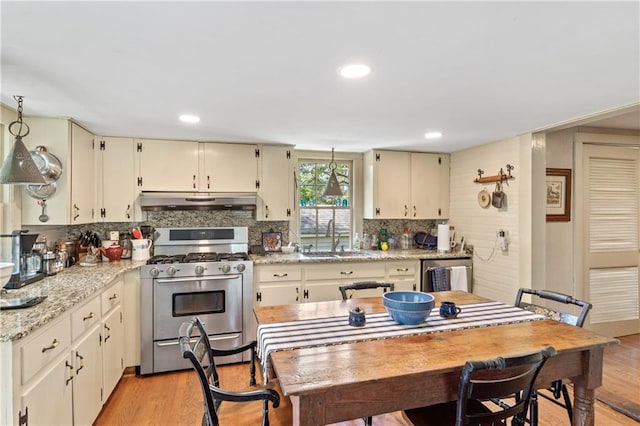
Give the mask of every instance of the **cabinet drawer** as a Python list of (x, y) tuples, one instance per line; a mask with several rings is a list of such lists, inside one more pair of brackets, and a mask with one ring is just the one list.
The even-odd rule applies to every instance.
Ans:
[(108, 289), (103, 292), (101, 296), (102, 311), (102, 315), (106, 315), (110, 310), (117, 306), (121, 304), (123, 293), (123, 282), (120, 278), (116, 283)]
[(381, 262), (368, 262), (366, 263), (339, 263), (308, 266), (305, 270), (307, 280), (356, 280), (362, 278), (384, 279), (385, 275), (385, 265)]
[(74, 341), (82, 335), (86, 331), (90, 329), (95, 324), (99, 324), (101, 317), (100, 313), (101, 311), (101, 304), (100, 297), (96, 296), (90, 301), (81, 307), (75, 310), (71, 315), (71, 325), (72, 341)]
[(21, 358), (22, 372), (21, 383), (24, 384), (28, 381), (42, 368), (51, 364), (58, 355), (67, 351), (70, 345), (71, 337), (69, 319), (68, 316), (62, 320), (50, 326), (47, 326), (43, 332), (21, 347)]
[(414, 276), (419, 269), (419, 265), (418, 261), (409, 261), (407, 262), (404, 261), (400, 262), (393, 262), (388, 264), (388, 276)]
[(271, 266), (261, 266), (257, 268), (258, 282), (271, 282), (294, 281), (300, 281), (302, 277), (300, 266), (290, 266), (275, 265)]

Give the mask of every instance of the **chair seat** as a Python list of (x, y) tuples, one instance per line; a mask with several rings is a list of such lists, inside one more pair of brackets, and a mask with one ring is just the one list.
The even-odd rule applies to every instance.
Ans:
[[(407, 410), (403, 412), (405, 419), (415, 426), (452, 426), (456, 424), (456, 410), (457, 406), (456, 401), (449, 402), (423, 407)], [(470, 400), (467, 406), (470, 413), (478, 414), (492, 412), (489, 408), (480, 402), (475, 400)]]

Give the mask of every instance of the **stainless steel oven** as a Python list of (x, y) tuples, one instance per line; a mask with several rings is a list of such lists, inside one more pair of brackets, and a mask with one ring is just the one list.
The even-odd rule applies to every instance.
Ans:
[[(190, 368), (191, 364), (179, 354), (178, 331), (181, 323), (198, 315), (204, 323), (213, 346), (224, 349), (240, 345), (251, 340), (252, 321), (252, 283), (253, 265), (246, 252), (248, 248), (248, 229), (241, 227), (227, 228), (162, 228), (156, 230), (155, 254), (141, 270), (141, 374), (146, 374)], [(217, 361), (221, 363), (238, 362), (249, 359), (249, 354), (241, 354), (221, 358)]]

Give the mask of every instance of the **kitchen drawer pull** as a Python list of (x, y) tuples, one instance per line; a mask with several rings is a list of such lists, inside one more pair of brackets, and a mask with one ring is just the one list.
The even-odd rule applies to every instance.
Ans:
[(114, 294), (107, 299), (110, 301), (118, 298), (118, 295), (114, 293)]
[(285, 277), (289, 276), (288, 275), (288, 273), (274, 273), (273, 276), (276, 277), (280, 278)]
[(93, 319), (94, 317), (94, 313), (92, 312), (90, 312), (88, 316), (83, 317), (83, 321), (90, 320), (88, 319)]
[(397, 272), (408, 272), (409, 270), (409, 268), (397, 268), (397, 270), (396, 268)]
[(50, 350), (51, 350), (55, 349), (58, 346), (60, 342), (56, 339), (54, 337), (54, 339), (51, 345), (47, 347), (42, 348), (42, 353), (44, 353)]
[(352, 275), (353, 273), (353, 271), (346, 272), (342, 271), (339, 273), (342, 275)]

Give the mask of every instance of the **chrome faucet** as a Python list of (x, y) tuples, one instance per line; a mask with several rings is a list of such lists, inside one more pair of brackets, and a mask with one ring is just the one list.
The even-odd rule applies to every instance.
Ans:
[(335, 228), (335, 221), (332, 219), (330, 219), (327, 225), (326, 235), (324, 236), (329, 237), (331, 233), (331, 251), (333, 252), (337, 251), (337, 247), (340, 241), (340, 235), (338, 234), (336, 239)]

